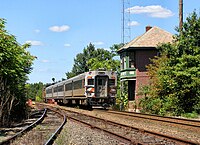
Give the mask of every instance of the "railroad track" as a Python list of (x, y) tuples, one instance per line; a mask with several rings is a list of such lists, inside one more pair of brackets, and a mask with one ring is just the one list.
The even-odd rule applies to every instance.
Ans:
[(25, 129), (29, 126), (35, 122), (41, 117), (44, 112), (44, 109), (40, 110), (32, 110), (28, 118), (29, 119), (24, 120), (21, 122), (12, 124), (12, 126), (4, 128), (0, 128), (0, 143), (9, 138), (14, 138), (17, 133), (20, 132)]
[[(182, 144), (199, 144), (199, 141), (188, 138), (183, 136), (177, 135), (180, 132), (175, 132), (171, 134), (167, 131), (164, 128), (164, 132), (157, 130), (152, 129), (150, 124), (149, 122), (151, 121), (145, 121), (149, 123), (147, 129), (144, 129), (146, 128), (142, 126), (132, 125), (136, 123), (132, 123), (136, 120), (128, 116), (130, 124), (123, 120), (127, 120), (125, 116), (117, 115), (119, 119), (111, 119), (115, 116), (105, 111), (102, 111), (108, 115), (104, 115), (101, 110), (101, 112), (81, 110), (72, 108), (68, 108), (60, 106), (56, 106), (57, 108), (61, 108), (65, 113), (69, 120), (90, 126), (89, 128), (92, 129), (97, 130), (95, 129), (100, 130), (99, 135), (103, 132), (107, 134), (113, 138), (118, 140), (119, 142), (116, 144)], [(81, 133), (77, 139), (82, 138), (82, 137)], [(52, 105), (44, 104), (50, 107), (52, 107)], [(160, 125), (160, 123), (156, 123), (155, 126)], [(141, 118), (140, 118), (140, 120), (146, 120)], [(144, 123), (139, 123), (142, 124)]]
[(134, 127), (104, 119), (80, 113), (67, 110), (67, 117), (72, 120), (83, 123), (84, 124), (91, 127), (91, 128), (100, 130), (105, 132), (117, 138), (123, 142), (121, 143), (134, 144), (196, 144), (196, 142), (194, 142), (182, 139), (167, 135), (164, 135), (156, 132), (145, 130), (140, 128)]
[(114, 118), (121, 118), (122, 120), (126, 120), (125, 122), (130, 125), (139, 127), (140, 126), (145, 129), (145, 130), (158, 132), (160, 134), (172, 136), (176, 137), (178, 140), (178, 138), (190, 142), (194, 144), (200, 144), (200, 129), (199, 124), (200, 126), (200, 121), (196, 120), (179, 118), (169, 117), (165, 117), (154, 115), (138, 113), (130, 112), (126, 112), (112, 111), (108, 110), (108, 111), (99, 110), (95, 110), (95, 113), (98, 114), (103, 114), (107, 116), (111, 116)]
[[(96, 128), (104, 131), (124, 140), (128, 141), (131, 144), (196, 144), (196, 142), (194, 142), (182, 139), (167, 135), (164, 135), (156, 132), (145, 130), (140, 128), (134, 127), (127, 125), (111, 121), (88, 115), (84, 115), (76, 112), (75, 114), (79, 114), (77, 115), (68, 115), (68, 117), (77, 121), (85, 122), (85, 124), (89, 125), (93, 128)], [(72, 117), (72, 116), (76, 116), (77, 117)]]
[(107, 113), (116, 114), (124, 116), (126, 116), (145, 119), (150, 120), (160, 121), (173, 124), (181, 125), (190, 127), (194, 127), (199, 129), (200, 127), (200, 121), (198, 120), (189, 119), (179, 118), (171, 117), (161, 116), (155, 115), (145, 114), (133, 112), (127, 112), (113, 111), (110, 110), (106, 111)]
[(57, 135), (62, 129), (66, 121), (66, 119), (64, 115), (58, 111), (57, 111), (50, 109), (45, 109), (44, 113), (42, 115), (37, 121), (33, 123), (29, 126), (23, 130), (19, 132), (13, 136), (7, 139), (0, 143), (0, 145), (5, 145), (9, 144), (13, 145), (24, 144), (35, 144), (35, 145), (39, 144), (43, 144), (48, 145), (53, 143), (57, 136)]

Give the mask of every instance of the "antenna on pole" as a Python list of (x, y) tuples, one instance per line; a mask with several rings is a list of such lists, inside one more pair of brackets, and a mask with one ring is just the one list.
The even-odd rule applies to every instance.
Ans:
[(124, 44), (130, 41), (131, 39), (131, 35), (130, 20), (130, 0), (122, 0), (122, 17), (121, 22), (122, 20), (122, 25), (121, 40), (123, 44)]

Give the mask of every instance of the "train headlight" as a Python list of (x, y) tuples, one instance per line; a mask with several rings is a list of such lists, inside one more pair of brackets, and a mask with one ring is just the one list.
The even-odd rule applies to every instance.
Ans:
[(94, 95), (94, 88), (93, 87), (89, 87), (86, 89), (86, 93), (88, 97), (93, 97)]
[(112, 88), (109, 93), (111, 97), (115, 97), (116, 91), (116, 89)]

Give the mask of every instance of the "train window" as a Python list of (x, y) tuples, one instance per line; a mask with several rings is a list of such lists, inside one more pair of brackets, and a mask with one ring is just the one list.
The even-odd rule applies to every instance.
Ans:
[(72, 83), (68, 83), (70, 84), (66, 84), (65, 87), (65, 91), (73, 90), (72, 89)]
[(115, 85), (115, 80), (113, 79), (109, 79), (109, 86)]
[(77, 80), (79, 81), (75, 81), (74, 84), (74, 89), (81, 89), (82, 87), (82, 80)]
[(58, 90), (56, 91), (61, 92), (64, 90), (63, 87), (64, 86), (58, 86)]
[(54, 93), (57, 92), (57, 87), (54, 88)]
[(88, 85), (94, 85), (94, 79), (88, 79)]
[(83, 78), (82, 83), (82, 88), (86, 87), (85, 86), (85, 80)]
[(98, 80), (98, 85), (102, 85), (103, 84), (103, 80), (101, 79)]
[(52, 89), (47, 89), (46, 92), (48, 94), (52, 93)]

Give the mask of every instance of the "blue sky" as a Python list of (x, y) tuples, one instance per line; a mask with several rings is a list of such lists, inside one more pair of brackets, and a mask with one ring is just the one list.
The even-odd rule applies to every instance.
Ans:
[[(108, 49), (114, 44), (122, 43), (121, 35), (122, 29), (121, 23), (122, 25), (122, 0), (0, 0), (1, 9), (0, 10), (0, 18), (3, 18), (7, 20), (6, 28), (10, 33), (16, 36), (18, 42), (21, 44), (28, 42), (33, 45), (27, 50), (33, 55), (38, 57), (34, 62), (32, 73), (29, 76), (29, 83), (35, 83), (40, 82), (47, 83), (52, 82), (53, 76), (56, 80), (60, 80), (65, 77), (66, 72), (71, 71), (75, 57), (78, 53), (82, 53), (82, 51), (90, 42), (94, 44), (96, 48), (103, 48)], [(157, 26), (174, 34), (176, 33), (174, 29), (178, 24), (178, 0), (130, 0), (130, 7), (125, 11), (130, 10), (130, 17), (131, 39), (133, 39), (137, 36), (143, 34), (147, 25), (153, 26)], [(184, 19), (195, 9), (200, 13), (200, 0), (183, 0), (184, 4), (183, 11), (184, 9)]]

